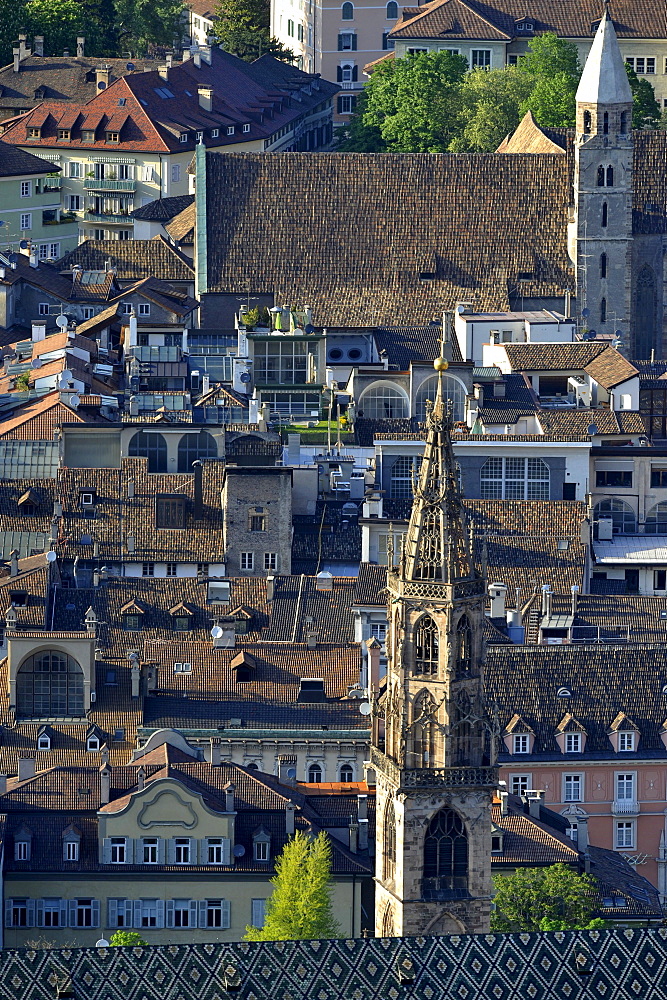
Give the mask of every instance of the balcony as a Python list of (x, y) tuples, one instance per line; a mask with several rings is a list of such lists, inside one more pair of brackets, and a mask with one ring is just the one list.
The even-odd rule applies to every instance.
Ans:
[(84, 178), (84, 189), (89, 190), (134, 192), (136, 188), (136, 180), (130, 180), (102, 179)]
[(441, 877), (422, 878), (421, 885), (422, 900), (432, 901), (470, 898), (467, 876), (441, 876)]
[(637, 815), (640, 811), (640, 807), (638, 801), (634, 799), (615, 799), (612, 804), (612, 815)]
[(470, 767), (414, 768), (400, 768), (396, 763), (375, 747), (371, 747), (371, 765), (380, 771), (396, 784), (403, 788), (484, 788), (495, 787), (498, 779), (498, 768), (490, 766)]
[(114, 224), (133, 225), (133, 220), (130, 214), (124, 215), (104, 214), (91, 211), (86, 211), (85, 216), (86, 221), (103, 223), (104, 224)]
[(51, 176), (45, 178), (41, 184), (40, 189), (35, 193), (40, 194), (46, 194), (60, 190), (62, 186), (62, 176)]
[(47, 211), (42, 213), (42, 226), (54, 226), (64, 224), (71, 224), (77, 221), (77, 218), (75, 214), (62, 212), (58, 218), (56, 211)]

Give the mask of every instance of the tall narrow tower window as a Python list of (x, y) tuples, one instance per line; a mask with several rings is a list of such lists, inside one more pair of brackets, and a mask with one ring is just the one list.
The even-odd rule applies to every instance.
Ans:
[(626, 111), (622, 111), (620, 118), (620, 134), (627, 134), (628, 132), (629, 113)]
[(460, 816), (453, 809), (443, 808), (430, 822), (424, 844), (424, 867), (423, 898), (443, 898), (444, 894), (453, 894), (458, 890), (466, 890), (468, 882), (468, 846), (466, 833)]
[(606, 172), (606, 187), (613, 187), (614, 183), (614, 175), (612, 166), (608, 166)]
[(598, 167), (597, 174), (597, 187), (603, 187), (605, 183), (605, 171), (602, 165)]
[(459, 620), (457, 627), (457, 662), (456, 666), (457, 674), (464, 674), (469, 672), (471, 667), (472, 657), (471, 645), (472, 633), (470, 621), (467, 615), (463, 615)]
[(607, 278), (607, 257), (606, 253), (602, 253), (600, 257), (600, 277), (603, 279)]
[(413, 713), (412, 739), (413, 745), (413, 756), (412, 765), (416, 767), (424, 767), (433, 766), (435, 754), (435, 720), (433, 714), (435, 710), (435, 702), (428, 691), (422, 691), (416, 699), (414, 704)]
[(396, 823), (394, 803), (390, 797), (386, 805), (384, 819), (383, 877), (385, 881), (393, 880), (395, 876), (396, 850)]
[(583, 120), (583, 132), (586, 134), (590, 134), (592, 121), (591, 120), (591, 115), (590, 111), (584, 111)]
[(605, 323), (607, 318), (607, 307), (606, 298), (603, 297), (600, 302), (600, 323)]
[(609, 133), (609, 113), (604, 111), (603, 118), (603, 134), (606, 135)]
[(605, 201), (602, 206), (602, 213), (601, 224), (603, 228), (606, 228), (608, 223), (608, 206)]
[(436, 674), (438, 669), (439, 649), (439, 630), (434, 620), (430, 616), (426, 615), (419, 619), (415, 631), (415, 674)]

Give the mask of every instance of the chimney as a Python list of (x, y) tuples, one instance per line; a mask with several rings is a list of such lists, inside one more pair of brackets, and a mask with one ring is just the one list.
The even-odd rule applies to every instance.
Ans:
[(201, 461), (197, 460), (192, 465), (194, 472), (194, 519), (197, 521), (203, 519), (203, 466)]
[(368, 686), (371, 691), (379, 692), (380, 655), (382, 647), (380, 642), (374, 636), (365, 641), (368, 652)]
[(571, 586), (572, 604), (572, 617), (576, 616), (577, 612), (578, 594), (579, 589), (578, 585)]
[(191, 54), (190, 49), (186, 47), (184, 49), (182, 53), (182, 60), (184, 64), (187, 61), (191, 58)]
[(209, 112), (213, 110), (212, 105), (214, 92), (212, 87), (208, 86), (200, 86), (198, 89), (199, 104), (201, 108)]
[(505, 619), (506, 609), (506, 603), (507, 587), (502, 583), (491, 583), (488, 588), (489, 595), (491, 599), (490, 606), (490, 616), (493, 618), (500, 618)]
[(274, 597), (275, 579), (274, 575), (268, 575), (266, 581), (266, 601), (269, 602), (273, 601)]
[[(97, 619), (95, 611), (92, 606), (87, 609), (84, 620), (88, 634), (95, 636), (96, 632)], [(99, 586), (99, 573), (97, 570), (94, 572), (98, 573), (98, 579), (97, 586)]]
[(31, 337), (33, 344), (42, 341), (46, 338), (46, 321), (33, 321), (31, 325)]
[(36, 768), (35, 763), (35, 758), (26, 756), (24, 757), (20, 757), (18, 761), (18, 780), (21, 781), (30, 779), (34, 777)]
[(550, 616), (551, 610), (551, 602), (549, 589), (549, 585), (543, 585), (541, 589), (542, 589), (542, 608), (541, 606), (542, 615), (547, 617)]
[(141, 673), (138, 658), (135, 656), (131, 661), (131, 694), (132, 698), (139, 698), (140, 694), (140, 687)]
[(33, 47), (34, 55), (41, 57), (43, 57), (44, 53), (44, 36), (38, 35), (34, 36)]
[(93, 573), (93, 587), (97, 589), (100, 585), (100, 574), (98, 569), (96, 568)]
[(544, 791), (533, 791), (528, 800), (529, 810), (530, 816), (536, 819), (540, 819), (540, 808), (544, 798)]
[(76, 55), (77, 59), (84, 59), (85, 41), (85, 36), (78, 36), (76, 40), (77, 49), (76, 50)]
[(509, 794), (507, 790), (503, 790), (502, 789), (498, 792), (500, 800), (500, 810), (501, 816), (508, 816), (508, 800)]
[(217, 767), (221, 765), (221, 756), (222, 740), (216, 736), (210, 739), (210, 766)]
[(307, 641), (307, 649), (313, 650), (317, 648), (318, 640), (318, 635), (317, 631), (309, 630), (306, 635)]
[(211, 66), (211, 49), (209, 45), (205, 44), (205, 45), (200, 46), (200, 52), (202, 61), (207, 64)]
[(235, 810), (235, 804), (234, 800), (235, 786), (232, 782), (225, 789), (225, 811), (232, 814)]
[(197, 48), (193, 55), (193, 61), (196, 68), (201, 69), (201, 52)]
[(18, 550), (14, 549), (10, 553), (10, 577), (16, 577), (19, 571), (18, 558), (19, 554)]
[(589, 843), (588, 828), (588, 817), (577, 817), (577, 846), (579, 851), (586, 855), (588, 854)]
[(295, 806), (293, 802), (288, 802), (285, 807), (286, 819), (286, 832), (289, 837), (295, 834)]
[(357, 823), (351, 820), (349, 826), (349, 849), (352, 853), (356, 854), (358, 850), (358, 841), (359, 827)]
[(25, 58), (31, 54), (31, 50), (27, 46), (27, 35), (23, 33), (18, 36), (20, 56), (21, 60), (25, 59)]
[(29, 254), (29, 266), (34, 269), (37, 269), (39, 266), (39, 261), (37, 255), (36, 248), (32, 247)]
[(0, 795), (6, 794), (7, 788), (7, 776), (4, 774), (0, 774)]
[(20, 71), (21, 51), (19, 47), (13, 47), (13, 68), (15, 73), (19, 73)]
[(368, 831), (369, 823), (368, 819), (359, 819), (358, 824), (358, 847), (360, 852), (368, 851), (369, 842)]
[(158, 73), (161, 79), (168, 82), (168, 70), (169, 68), (167, 64), (163, 64), (158, 66)]
[(110, 786), (111, 772), (106, 762), (100, 767), (100, 804), (105, 805), (109, 803), (110, 799)]
[(137, 772), (137, 787), (139, 791), (143, 790), (145, 786), (145, 781), (146, 773), (144, 767), (140, 766)]
[(210, 388), (210, 375), (207, 373), (202, 373), (202, 394), (205, 395), (209, 392)]
[(135, 492), (135, 483), (133, 479), (127, 479), (127, 498), (130, 499), (134, 498)]
[(167, 69), (168, 69), (172, 68), (173, 62), (173, 54), (168, 52), (165, 56)]
[(362, 820), (367, 820), (368, 816), (367, 809), (367, 794), (357, 794), (357, 811), (358, 819), (361, 823)]
[(96, 86), (97, 92), (105, 89), (109, 86), (110, 78), (110, 72), (111, 68), (109, 64), (105, 64), (95, 69), (96, 79)]
[(479, 386), (475, 386), (475, 397), (478, 402), (478, 408), (482, 408), (484, 405), (484, 389), (482, 385), (477, 385)]

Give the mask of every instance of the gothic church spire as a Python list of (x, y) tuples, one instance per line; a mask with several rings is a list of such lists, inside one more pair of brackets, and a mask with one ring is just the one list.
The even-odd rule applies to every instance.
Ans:
[(576, 95), (577, 103), (589, 105), (632, 104), (632, 96), (624, 63), (611, 17), (606, 6), (581, 75)]

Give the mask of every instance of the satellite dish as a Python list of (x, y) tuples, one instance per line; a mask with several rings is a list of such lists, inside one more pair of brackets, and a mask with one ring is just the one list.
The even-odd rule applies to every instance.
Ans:
[(367, 702), (362, 702), (359, 706), (359, 711), (361, 715), (366, 716), (371, 715), (371, 705)]
[(80, 405), (81, 401), (80, 397), (79, 396), (75, 394), (70, 397), (70, 405), (75, 408), (76, 408)]
[(247, 372), (243, 372), (240, 376), (240, 380), (242, 383), (246, 383), (250, 382), (251, 378), (250, 374)]
[(29, 242), (25, 239), (20, 241), (19, 245), (20, 249), (24, 250), (28, 248), (29, 246)]
[(10, 264), (17, 263), (18, 261), (18, 255), (15, 253), (11, 253), (8, 257)]
[(109, 947), (109, 942), (103, 937), (96, 941), (96, 947), (100, 948), (104, 948)]
[(223, 629), (221, 627), (216, 625), (211, 629), (210, 634), (214, 639), (222, 637), (223, 633)]
[(52, 551), (47, 552), (46, 555), (46, 559), (48, 563), (52, 563), (56, 561), (57, 557), (57, 553), (56, 552), (51, 550)]
[(126, 67), (127, 71), (132, 72), (135, 68), (135, 64), (131, 62), (127, 62)]
[(296, 778), (296, 768), (292, 767), (291, 767), (287, 769), (287, 778), (291, 780), (297, 779)]
[(107, 84), (103, 81), (102, 80), (97, 83), (98, 90), (102, 91), (102, 90), (106, 89)]
[(62, 379), (68, 382), (72, 379), (72, 371), (68, 369), (64, 369), (62, 373)]
[(66, 328), (68, 324), (68, 320), (67, 316), (63, 315), (57, 316), (55, 321), (60, 330)]
[(585, 307), (582, 311), (581, 315), (585, 317), (588, 317), (590, 314), (590, 309), (586, 308)]
[(619, 330), (617, 330), (614, 332), (614, 336), (620, 338), (622, 338), (623, 334), (623, 331)]
[(241, 844), (236, 844), (233, 849), (233, 853), (234, 857), (240, 858), (244, 856), (246, 852), (245, 847)]
[(36, 358), (31, 361), (31, 368), (34, 369), (39, 369), (42, 365), (42, 361), (38, 358)]
[(598, 429), (596, 424), (592, 423), (588, 426), (587, 431), (587, 433), (591, 436), (598, 434)]

